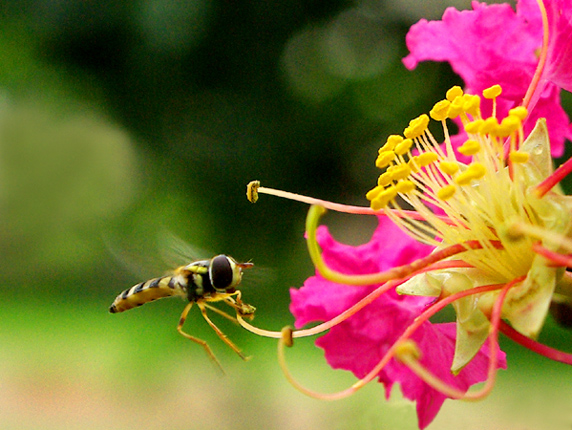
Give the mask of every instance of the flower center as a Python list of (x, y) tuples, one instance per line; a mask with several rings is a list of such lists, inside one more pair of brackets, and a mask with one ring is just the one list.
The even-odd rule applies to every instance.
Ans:
[[(522, 120), (528, 115), (524, 107), (513, 108), (500, 123), (495, 116), (496, 106), (495, 98), (501, 94), (501, 87), (496, 85), (483, 92), (483, 97), (493, 100), (493, 116), (483, 119), (480, 107), (481, 97), (466, 94), (458, 87), (450, 88), (445, 99), (435, 104), (430, 113), (431, 118), (442, 123), (445, 139), (443, 144), (438, 143), (429, 130), (429, 116), (424, 114), (411, 121), (402, 136), (392, 135), (380, 149), (375, 165), (385, 171), (379, 177), (377, 186), (366, 194), (373, 210), (382, 210), (409, 234), (422, 242), (437, 246), (443, 246), (477, 240), (483, 248), (469, 252), (464, 260), (494, 276), (509, 280), (527, 273), (535, 254), (531, 251), (532, 239), (523, 237), (516, 238), (509, 227), (516, 222), (539, 224), (540, 220), (530, 203), (531, 198), (525, 165), (529, 159), (529, 153), (518, 150), (523, 141)], [(446, 122), (447, 119), (457, 119), (462, 125), (469, 138), (456, 150), (470, 162), (462, 162), (453, 148)], [(412, 207), (423, 216), (424, 221), (412, 219), (404, 212), (404, 207)]]

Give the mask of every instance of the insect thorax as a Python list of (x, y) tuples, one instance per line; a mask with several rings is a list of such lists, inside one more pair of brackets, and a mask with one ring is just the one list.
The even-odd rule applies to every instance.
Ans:
[(194, 262), (180, 269), (180, 276), (186, 280), (185, 290), (189, 301), (196, 301), (199, 299), (215, 295), (218, 293), (231, 293), (235, 292), (235, 286), (240, 282), (241, 276), (241, 271), (234, 261), (229, 257), (221, 255), (209, 260), (203, 260)]
[(182, 267), (181, 274), (186, 282), (184, 286), (187, 294), (188, 301), (196, 301), (201, 298), (214, 294), (216, 292), (210, 280), (208, 268), (209, 268), (210, 260), (203, 260), (194, 262), (183, 268)]

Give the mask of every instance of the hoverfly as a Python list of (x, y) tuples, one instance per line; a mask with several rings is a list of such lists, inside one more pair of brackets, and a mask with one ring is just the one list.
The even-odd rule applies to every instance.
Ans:
[(235, 309), (240, 315), (253, 317), (255, 311), (254, 307), (241, 301), (241, 292), (235, 288), (241, 283), (243, 269), (252, 268), (253, 263), (239, 263), (230, 256), (218, 255), (211, 259), (196, 261), (176, 269), (172, 274), (142, 282), (126, 290), (119, 294), (108, 310), (112, 313), (119, 313), (164, 297), (179, 296), (185, 297), (189, 301), (182, 313), (177, 328), (180, 334), (202, 346), (211, 359), (215, 362), (222, 371), (222, 367), (206, 342), (183, 331), (183, 325), (192, 306), (195, 302), (200, 310), (203, 317), (220, 338), (224, 342), (244, 360), (248, 360), (240, 350), (210, 319), (207, 314), (207, 308), (235, 322), (235, 318), (209, 304), (209, 302), (223, 302)]

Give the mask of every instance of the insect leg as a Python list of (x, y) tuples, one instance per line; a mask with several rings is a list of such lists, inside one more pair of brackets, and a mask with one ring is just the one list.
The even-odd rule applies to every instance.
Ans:
[[(225, 373), (224, 370), (209, 346), (208, 346), (207, 342), (203, 340), (190, 335), (182, 330), (184, 324), (186, 320), (188, 314), (194, 302), (189, 302), (191, 303), (187, 304), (181, 315), (177, 329), (179, 333), (188, 339), (202, 346), (210, 358), (218, 367), (223, 374)], [(203, 316), (205, 316), (204, 311), (200, 305)], [(208, 323), (210, 321), (205, 317)]]
[[(249, 317), (251, 320), (254, 316), (254, 313), (256, 309), (254, 306), (249, 305), (245, 303), (241, 300), (241, 291), (237, 290), (236, 292), (223, 299), (223, 301), (233, 308), (243, 317)], [(236, 299), (233, 298), (232, 295), (236, 295)]]
[(202, 304), (208, 309), (216, 313), (233, 322), (237, 324), (238, 324), (238, 320), (234, 317), (219, 309), (206, 303)]
[(211, 327), (216, 333), (222, 341), (226, 343), (229, 347), (239, 355), (239, 357), (246, 361), (248, 359), (234, 343), (212, 322), (208, 316), (206, 310), (205, 304), (200, 302), (196, 302), (201, 311), (202, 315), (205, 320)]

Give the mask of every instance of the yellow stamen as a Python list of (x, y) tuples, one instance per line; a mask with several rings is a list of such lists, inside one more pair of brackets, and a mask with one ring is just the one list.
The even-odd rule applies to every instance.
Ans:
[(404, 136), (410, 139), (414, 139), (422, 135), (427, 129), (429, 121), (429, 115), (423, 114), (418, 117), (410, 121), (409, 125), (404, 131)]
[(384, 172), (383, 174), (379, 176), (378, 181), (378, 185), (382, 187), (384, 187), (388, 185), (393, 181), (393, 177), (391, 173), (387, 172)]
[(388, 166), (395, 158), (395, 153), (392, 151), (387, 151), (383, 152), (377, 157), (375, 165), (379, 168), (384, 168)]
[(528, 114), (528, 110), (523, 106), (519, 106), (514, 108), (509, 111), (509, 115), (512, 115), (518, 117), (521, 121), (525, 119), (526, 118)]
[(440, 121), (444, 120), (448, 117), (448, 113), (450, 105), (450, 101), (445, 99), (440, 101), (436, 103), (430, 112), (430, 117), (436, 121)]
[(463, 106), (464, 111), (470, 114), (475, 117), (480, 115), (480, 97), (479, 97), (475, 95), (466, 95), (466, 97)]
[(446, 200), (450, 199), (454, 195), (456, 191), (456, 187), (453, 185), (447, 185), (437, 191), (437, 197), (442, 200)]
[(392, 180), (399, 180), (407, 178), (410, 175), (411, 171), (410, 167), (406, 164), (401, 164), (399, 165), (389, 167), (387, 173), (391, 175)]
[(509, 115), (508, 117), (504, 118), (498, 128), (497, 134), (501, 137), (507, 137), (518, 130), (521, 126), (521, 120), (515, 115)]
[(516, 163), (525, 163), (529, 160), (530, 156), (530, 154), (526, 152), (518, 151), (513, 151), (509, 154), (509, 158), (511, 162)]
[(400, 143), (403, 139), (403, 137), (398, 135), (390, 135), (387, 139), (385, 144), (380, 148), (378, 152), (380, 154), (387, 151), (392, 151), (398, 143)]
[(500, 85), (493, 85), (483, 91), (483, 96), (488, 99), (492, 99), (498, 97), (502, 93), (502, 89)]
[(403, 341), (396, 345), (395, 350), (395, 357), (401, 361), (401, 358), (406, 356), (413, 360), (417, 361), (421, 359), (421, 351), (415, 341), (410, 339), (406, 339), (408, 340)]
[(439, 159), (439, 157), (436, 153), (432, 152), (426, 152), (417, 156), (416, 161), (416, 162), (419, 167), (425, 167)]
[(405, 139), (398, 143), (395, 147), (394, 152), (398, 155), (404, 155), (409, 152), (410, 149), (414, 142), (410, 139)]
[(479, 129), (479, 133), (483, 135), (490, 134), (496, 134), (497, 131), (499, 126), (498, 120), (494, 117), (490, 117), (485, 120), (484, 120)]
[(479, 163), (472, 163), (467, 169), (467, 170), (463, 172), (454, 178), (454, 182), (459, 185), (468, 185), (472, 180), (476, 180), (481, 178), (485, 175), (486, 171), (485, 167)]
[(401, 180), (403, 181), (399, 181), (395, 186), (395, 190), (396, 189), (398, 193), (408, 193), (414, 190), (416, 187), (414, 183), (408, 180)]
[(460, 96), (453, 99), (449, 108), (449, 118), (453, 119), (460, 115), (460, 114), (464, 113), (464, 100), (462, 96)]
[(463, 95), (463, 90), (458, 86), (454, 86), (448, 90), (446, 94), (446, 98), (447, 100), (452, 102), (456, 97), (459, 97)]
[(456, 162), (443, 161), (439, 163), (439, 167), (442, 172), (446, 174), (451, 175), (455, 174), (459, 169), (459, 164)]
[(367, 193), (366, 194), (366, 198), (371, 201), (375, 200), (378, 196), (379, 194), (385, 190), (384, 186), (377, 186), (371, 190)]
[(482, 119), (478, 119), (468, 123), (464, 126), (465, 131), (469, 134), (478, 134), (481, 127), (484, 121)]
[(475, 140), (467, 140), (462, 146), (458, 148), (459, 153), (463, 154), (464, 155), (474, 155), (480, 151), (481, 147), (479, 143)]

